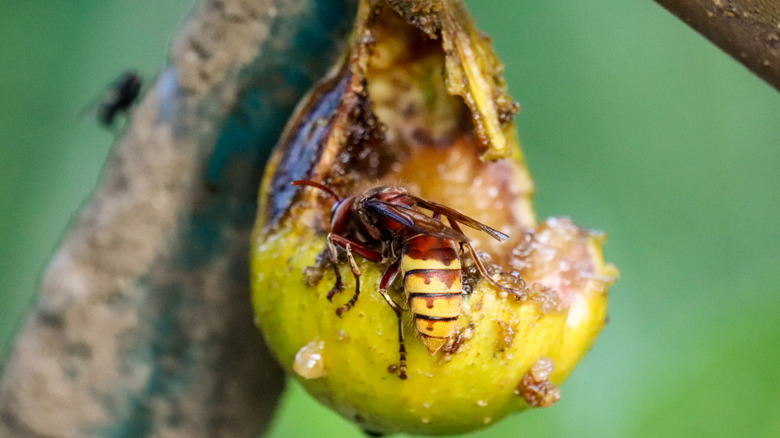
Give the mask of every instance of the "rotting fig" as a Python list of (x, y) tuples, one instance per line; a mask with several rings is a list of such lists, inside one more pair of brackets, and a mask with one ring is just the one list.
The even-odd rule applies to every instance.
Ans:
[[(252, 246), (253, 301), (259, 326), (276, 358), (314, 397), (364, 429), (377, 433), (454, 434), (477, 429), (530, 406), (550, 406), (560, 395), (559, 386), (590, 347), (606, 321), (606, 291), (618, 272), (601, 257), (602, 236), (579, 227), (567, 219), (549, 219), (537, 225), (531, 202), (533, 186), (519, 149), (512, 118), (518, 107), (507, 94), (501, 67), (487, 39), (477, 31), (460, 1), (361, 0), (353, 37), (342, 59), (298, 107), (269, 162), (260, 193), (260, 206)], [(290, 184), (298, 179), (318, 182), (347, 198), (379, 186), (402, 187), (415, 197), (442, 204), (512, 237), (501, 243), (480, 229), (461, 228), (485, 267), (483, 271), (468, 250), (462, 253), (462, 295), (451, 336), (430, 349), (417, 333), (408, 295), (399, 278), (386, 293), (400, 307), (406, 350), (406, 381), (387, 371), (399, 373), (398, 325), (394, 309), (378, 291), (384, 271), (398, 259), (400, 249), (383, 232), (367, 237), (359, 219), (345, 222), (337, 266), (345, 292), (331, 293), (336, 277), (325, 239), (332, 228), (333, 197), (322, 191)], [(345, 256), (346, 241), (367, 246), (353, 256), (354, 266)], [(351, 305), (355, 283), (359, 271), (361, 294)], [(525, 292), (512, 294), (495, 283)], [(460, 249), (464, 244), (448, 234)]]

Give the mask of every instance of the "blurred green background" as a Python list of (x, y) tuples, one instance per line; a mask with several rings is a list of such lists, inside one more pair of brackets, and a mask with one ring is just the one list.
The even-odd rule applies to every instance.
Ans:
[[(563, 387), (563, 399), (552, 408), (519, 414), (471, 437), (780, 436), (780, 95), (652, 1), (527, 2), (467, 0), (481, 28), (491, 35), (504, 63), (510, 89), (523, 108), (517, 119), (524, 150), (538, 186), (536, 204), (540, 217), (569, 215), (579, 224), (609, 232), (606, 257), (621, 269), (622, 277), (611, 290), (610, 321), (594, 348)], [(64, 1), (2, 2), (0, 9), (0, 250), (0, 347), (4, 353), (31, 302), (39, 273), (80, 206), (89, 197), (115, 136), (80, 114), (118, 74), (132, 66), (150, 77), (164, 66), (169, 43), (193, 1), (82, 2)], [(283, 401), (270, 437), (362, 436), (362, 432), (312, 401), (293, 383)]]

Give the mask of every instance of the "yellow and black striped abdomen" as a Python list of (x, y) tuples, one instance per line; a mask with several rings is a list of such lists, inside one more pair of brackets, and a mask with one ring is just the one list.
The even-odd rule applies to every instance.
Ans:
[(404, 290), (408, 296), (416, 327), (424, 343), (431, 354), (436, 353), (448, 339), (455, 329), (460, 312), (462, 285), (461, 265), (455, 242), (424, 235), (417, 235), (406, 242), (402, 251), (401, 271), (404, 279)]

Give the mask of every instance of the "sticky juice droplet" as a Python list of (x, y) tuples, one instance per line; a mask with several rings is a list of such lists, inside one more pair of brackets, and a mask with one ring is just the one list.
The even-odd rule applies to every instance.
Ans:
[(323, 355), (324, 345), (324, 340), (315, 339), (304, 346), (297, 352), (293, 366), (294, 371), (299, 375), (307, 380), (318, 378), (325, 376)]

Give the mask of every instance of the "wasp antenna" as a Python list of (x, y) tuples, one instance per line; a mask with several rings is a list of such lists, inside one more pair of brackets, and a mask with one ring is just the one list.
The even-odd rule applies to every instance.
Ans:
[(341, 198), (334, 190), (320, 183), (314, 181), (306, 180), (296, 180), (291, 183), (292, 185), (299, 186), (309, 186), (317, 188), (325, 192), (335, 199), (334, 200), (338, 202)]

